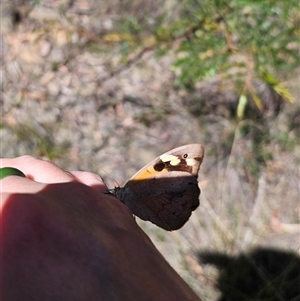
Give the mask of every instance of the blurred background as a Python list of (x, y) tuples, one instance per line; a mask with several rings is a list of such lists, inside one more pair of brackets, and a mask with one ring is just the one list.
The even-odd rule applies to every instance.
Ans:
[(99, 1), (87, 0), (24, 0), (0, 1), (1, 7), (1, 67), (1, 98), (0, 157), (13, 157), (26, 154), (50, 160), (65, 170), (85, 170), (100, 174), (111, 189), (115, 184), (111, 178), (123, 185), (138, 170), (157, 156), (175, 147), (190, 143), (202, 143), (207, 151), (199, 175), (199, 184), (201, 189), (200, 206), (182, 229), (169, 233), (149, 223), (137, 221), (170, 263), (203, 300), (296, 300), (300, 293), (299, 283), (300, 149), (299, 141), (300, 133), (299, 55), (300, 13), (298, 1), (211, 0), (124, 0)]

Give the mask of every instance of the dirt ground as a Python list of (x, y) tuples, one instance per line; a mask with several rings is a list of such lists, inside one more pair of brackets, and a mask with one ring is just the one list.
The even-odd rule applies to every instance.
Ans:
[[(27, 154), (53, 160), (59, 166), (68, 170), (87, 170), (100, 174), (111, 188), (115, 185), (111, 178), (123, 185), (135, 172), (157, 156), (175, 147), (190, 143), (202, 143), (207, 151), (199, 176), (199, 185), (202, 191), (200, 199), (201, 204), (184, 227), (178, 231), (168, 233), (149, 223), (138, 221), (157, 247), (176, 270), (204, 300), (215, 300), (226, 294), (219, 281), (218, 264), (213, 260), (199, 261), (198, 254), (222, 254), (232, 261), (253, 250), (276, 250), (295, 258), (299, 255), (300, 177), (299, 110), (299, 75), (291, 77), (287, 82), (294, 92), (295, 104), (284, 103), (278, 115), (266, 116), (262, 119), (237, 121), (227, 116), (221, 100), (225, 97), (230, 104), (235, 103), (236, 95), (230, 91), (218, 91), (218, 78), (199, 85), (194, 93), (173, 87), (174, 74), (171, 70), (173, 59), (171, 54), (157, 59), (152, 51), (144, 53), (141, 58), (132, 64), (120, 69), (118, 64), (120, 55), (114, 46), (103, 38), (103, 34), (112, 31), (120, 13), (112, 3), (110, 8), (98, 6), (96, 11), (92, 9), (92, 1), (76, 1), (68, 8), (68, 1), (45, 1), (39, 6), (29, 6), (20, 1), (20, 6), (12, 6), (5, 2), (1, 4), (1, 116), (1, 157), (12, 157)], [(259, 151), (254, 141), (256, 137), (260, 138)]]

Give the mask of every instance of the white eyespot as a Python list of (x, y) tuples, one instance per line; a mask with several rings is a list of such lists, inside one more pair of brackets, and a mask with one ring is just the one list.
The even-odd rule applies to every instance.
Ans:
[(169, 155), (163, 154), (165, 155), (161, 155), (160, 158), (163, 162), (170, 162), (170, 165), (175, 166), (179, 164), (180, 163), (180, 159), (176, 156), (168, 154)]
[(176, 166), (181, 162), (180, 159), (177, 158), (172, 160), (171, 159), (170, 163), (172, 166)]
[(160, 159), (164, 162), (166, 162), (174, 160), (178, 160), (178, 157), (173, 155), (168, 154), (164, 154), (160, 156)]
[(198, 162), (194, 159), (186, 159), (186, 162), (188, 166), (195, 166), (197, 163)]

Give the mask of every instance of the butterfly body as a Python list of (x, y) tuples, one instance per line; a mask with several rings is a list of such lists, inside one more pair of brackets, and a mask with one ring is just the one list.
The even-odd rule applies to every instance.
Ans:
[(191, 144), (176, 148), (160, 156), (148, 164), (138, 172), (126, 183), (124, 187), (120, 187), (110, 190), (110, 193), (117, 197), (118, 199), (131, 209), (132, 213), (144, 220), (148, 220), (160, 227), (166, 230), (176, 230), (182, 227), (190, 217), (192, 212), (199, 206), (199, 197), (200, 191), (197, 180), (198, 172), (204, 156), (204, 148), (199, 144)]

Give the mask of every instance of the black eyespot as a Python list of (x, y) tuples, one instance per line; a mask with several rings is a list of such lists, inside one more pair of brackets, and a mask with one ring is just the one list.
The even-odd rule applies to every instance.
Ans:
[(157, 171), (162, 171), (165, 167), (165, 163), (161, 162), (154, 165), (154, 170)]
[(188, 156), (188, 154), (184, 154), (183, 157), (185, 160)]

